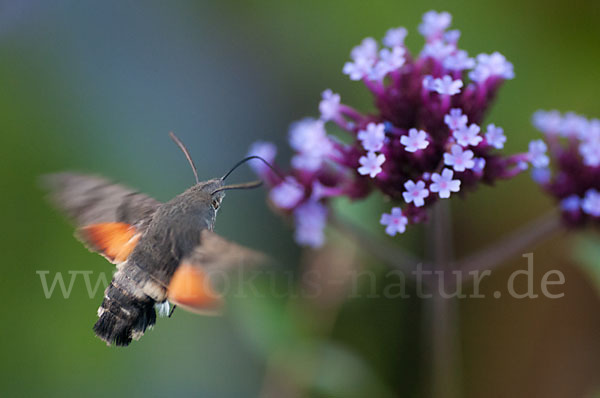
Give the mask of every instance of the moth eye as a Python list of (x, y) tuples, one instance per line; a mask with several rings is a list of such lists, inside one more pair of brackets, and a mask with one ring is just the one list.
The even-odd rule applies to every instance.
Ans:
[(212, 205), (215, 210), (217, 210), (218, 209), (220, 205), (220, 201), (216, 199), (213, 199), (212, 201)]

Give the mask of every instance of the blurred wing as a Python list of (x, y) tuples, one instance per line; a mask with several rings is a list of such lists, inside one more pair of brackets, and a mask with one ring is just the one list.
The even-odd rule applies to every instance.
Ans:
[(146, 228), (153, 215), (161, 203), (154, 199), (132, 189), (112, 182), (100, 177), (66, 172), (44, 176), (43, 183), (50, 192), (51, 199), (55, 205), (66, 213), (76, 224), (78, 228), (76, 236), (81, 240), (92, 250), (98, 252), (114, 263), (123, 263), (133, 250), (139, 238)]
[(261, 253), (228, 241), (212, 232), (206, 230), (202, 232), (200, 245), (196, 247), (192, 254), (183, 259), (173, 276), (168, 287), (168, 300), (192, 312), (203, 314), (214, 314), (219, 312), (223, 303), (223, 299), (216, 290), (213, 281), (216, 275), (222, 276), (232, 270), (241, 267), (265, 264), (269, 261), (268, 257)]

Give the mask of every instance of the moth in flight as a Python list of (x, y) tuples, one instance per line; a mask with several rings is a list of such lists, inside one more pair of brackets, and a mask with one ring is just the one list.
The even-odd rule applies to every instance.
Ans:
[(251, 159), (259, 159), (271, 167), (263, 158), (252, 156), (243, 159), (221, 178), (199, 181), (196, 168), (186, 148), (174, 134), (169, 134), (184, 153), (194, 172), (196, 184), (167, 202), (162, 203), (142, 193), (99, 177), (68, 172), (46, 175), (43, 180), (50, 193), (51, 200), (73, 220), (77, 227), (76, 236), (91, 250), (99, 253), (116, 265), (117, 270), (105, 292), (103, 301), (98, 310), (98, 320), (94, 326), (95, 334), (109, 345), (126, 346), (134, 339), (139, 339), (156, 321), (155, 305), (168, 310), (169, 302), (188, 310), (200, 313), (217, 313), (224, 302), (210, 282), (211, 272), (241, 265), (266, 263), (267, 259), (263, 254), (228, 241), (213, 232), (217, 213), (227, 190), (256, 188), (261, 185), (260, 181), (225, 186), (225, 179), (240, 165)]

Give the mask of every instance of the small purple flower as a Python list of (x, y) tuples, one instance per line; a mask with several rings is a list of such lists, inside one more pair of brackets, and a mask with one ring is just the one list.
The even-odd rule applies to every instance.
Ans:
[(461, 36), (461, 32), (459, 30), (455, 29), (456, 30), (451, 30), (444, 33), (443, 38), (447, 43), (451, 44), (456, 46)]
[(408, 221), (407, 217), (404, 216), (401, 209), (397, 207), (393, 207), (391, 210), (391, 213), (383, 213), (379, 223), (386, 226), (385, 232), (391, 236), (395, 236), (397, 233), (401, 234), (405, 232)]
[(319, 104), (319, 110), (321, 114), (321, 120), (328, 121), (334, 119), (339, 115), (340, 103), (341, 98), (339, 94), (333, 92), (329, 89), (322, 92), (322, 99)]
[(455, 171), (459, 172), (463, 172), (467, 169), (471, 169), (475, 166), (474, 155), (473, 151), (469, 150), (464, 151), (460, 145), (453, 145), (451, 149), (451, 153), (444, 153), (444, 161), (445, 165), (453, 167)]
[(359, 174), (364, 175), (368, 175), (372, 178), (375, 178), (382, 170), (381, 166), (385, 161), (385, 155), (381, 154), (378, 155), (374, 152), (368, 152), (366, 156), (360, 157), (359, 162), (362, 165), (358, 169)]
[(383, 44), (391, 48), (395, 47), (399, 47), (404, 45), (404, 41), (407, 35), (407, 29), (403, 27), (398, 27), (400, 28), (395, 28), (389, 29), (386, 33), (385, 37), (383, 39)]
[(585, 198), (583, 199), (581, 207), (585, 213), (594, 217), (600, 217), (600, 193), (595, 189), (589, 189), (586, 193)]
[(438, 40), (426, 44), (423, 49), (421, 53), (421, 57), (430, 57), (435, 59), (439, 61), (442, 61), (451, 55), (455, 50), (455, 45), (447, 44), (440, 40)]
[(468, 122), (467, 116), (462, 113), (462, 109), (458, 108), (452, 108), (448, 114), (444, 116), (444, 121), (447, 126), (453, 131), (459, 130), (466, 127)]
[(549, 164), (549, 158), (546, 154), (547, 150), (547, 146), (543, 140), (536, 140), (529, 143), (529, 150), (528, 154), (529, 160), (534, 167), (539, 168), (546, 168)]
[(479, 54), (477, 57), (477, 63), (475, 68), (469, 75), (470, 79), (476, 82), (481, 83), (491, 77), (499, 77), (503, 79), (514, 79), (513, 63), (508, 62), (504, 56), (497, 52), (490, 54)]
[(369, 76), (371, 80), (381, 80), (389, 73), (400, 68), (404, 65), (405, 61), (405, 52), (404, 48), (400, 47), (395, 47), (391, 50), (386, 48), (381, 50), (379, 54), (379, 60), (371, 72), (370, 76)]
[(429, 188), (430, 192), (438, 193), (439, 197), (444, 199), (450, 197), (452, 191), (456, 193), (460, 191), (461, 181), (453, 179), (454, 173), (451, 169), (446, 169), (443, 170), (441, 175), (437, 173), (433, 173), (431, 177), (432, 183)]
[(408, 132), (408, 136), (402, 136), (400, 139), (401, 144), (405, 146), (405, 151), (414, 153), (419, 150), (427, 148), (430, 142), (427, 139), (427, 133), (422, 130), (418, 130), (412, 127)]
[(324, 241), (324, 230), (327, 219), (327, 208), (321, 203), (314, 201), (308, 201), (297, 208), (294, 212), (296, 228), (295, 235), (295, 239), (298, 244), (313, 247), (319, 247), (323, 245)]
[(351, 80), (357, 81), (362, 79), (371, 73), (373, 67), (375, 62), (376, 61), (364, 58), (359, 59), (352, 62), (348, 62), (344, 65), (343, 69), (343, 73), (349, 76)]
[(572, 112), (567, 112), (561, 120), (559, 127), (559, 133), (564, 137), (573, 137), (584, 138), (588, 129), (588, 120), (584, 117), (580, 115), (576, 114)]
[(333, 150), (333, 146), (326, 133), (323, 120), (318, 120), (310, 118), (306, 118), (291, 125), (289, 134), (290, 146), (299, 153), (292, 158), (292, 165), (297, 169), (302, 169), (310, 171), (314, 171), (320, 167), (324, 158), (331, 154)]
[(413, 203), (417, 207), (421, 207), (425, 204), (424, 199), (429, 196), (429, 191), (425, 187), (425, 182), (421, 181), (417, 181), (417, 183), (409, 179), (404, 185), (406, 192), (403, 193), (403, 196), (406, 203)]
[(520, 161), (516, 164), (516, 168), (520, 169), (521, 171), (525, 171), (529, 168), (529, 164), (525, 161)]
[(424, 76), (422, 81), (422, 85), (424, 89), (430, 91), (434, 91), (436, 86), (435, 85), (435, 78), (432, 77), (434, 76), (429, 75), (425, 75), (427, 76)]
[(462, 86), (463, 88), (463, 83), (461, 79), (454, 80), (450, 75), (446, 75), (441, 78), (434, 79), (433, 84), (433, 90), (442, 95), (454, 95), (460, 93)]
[(579, 151), (582, 156), (584, 160), (584, 165), (592, 167), (596, 167), (600, 166), (600, 140), (596, 139), (588, 142), (582, 143), (579, 148)]
[(487, 127), (487, 131), (485, 135), (486, 140), (489, 145), (497, 149), (503, 149), (506, 141), (506, 137), (502, 128), (494, 125), (496, 124), (489, 124)]
[(454, 71), (461, 71), (471, 69), (475, 66), (475, 60), (469, 57), (467, 52), (463, 50), (459, 50), (454, 53), (448, 56), (443, 60), (443, 66), (447, 69)]
[(479, 135), (480, 129), (479, 125), (473, 124), (467, 127), (463, 127), (458, 130), (453, 131), (453, 135), (459, 145), (466, 147), (470, 145), (471, 146), (476, 146), (484, 139)]
[(582, 202), (581, 198), (577, 195), (572, 195), (560, 201), (560, 206), (562, 210), (568, 212), (572, 212), (579, 211), (581, 208)]
[(287, 177), (284, 181), (272, 188), (269, 194), (271, 201), (279, 208), (288, 210), (293, 208), (304, 198), (305, 190), (303, 186), (293, 177)]
[(369, 123), (366, 128), (366, 130), (359, 130), (357, 137), (361, 142), (365, 150), (369, 152), (378, 151), (382, 148), (385, 140), (385, 125), (382, 123), (377, 124), (373, 123)]
[(452, 21), (452, 16), (447, 12), (437, 12), (432, 10), (424, 14), (422, 23), (419, 25), (418, 30), (424, 37), (428, 39), (440, 37), (450, 25)]
[(550, 169), (545, 167), (543, 168), (533, 168), (531, 172), (531, 176), (534, 182), (535, 182), (540, 185), (544, 185), (550, 182), (552, 177), (552, 174)]
[[(258, 156), (270, 163), (273, 163), (277, 152), (277, 148), (273, 143), (264, 141), (257, 141), (251, 145), (248, 151), (247, 156)], [(250, 161), (250, 166), (254, 171), (258, 175), (262, 177), (270, 170), (267, 165), (260, 161)]]
[(591, 119), (588, 124), (588, 129), (582, 138), (582, 139), (589, 140), (593, 140), (600, 141), (600, 119)]
[(310, 118), (305, 118), (292, 124), (289, 133), (290, 146), (297, 151), (303, 153), (308, 153), (321, 151), (320, 147), (326, 140), (328, 143), (328, 139), (323, 121)]
[(557, 111), (548, 111), (548, 112), (539, 110), (535, 112), (532, 118), (533, 125), (540, 131), (544, 133), (549, 135), (558, 134), (562, 121), (561, 114)]
[(353, 62), (347, 62), (343, 68), (343, 73), (349, 75), (351, 80), (360, 80), (370, 74), (375, 64), (377, 57), (377, 42), (372, 38), (365, 38), (360, 45), (353, 48), (351, 55)]
[(370, 37), (366, 37), (368, 38), (363, 39), (360, 45), (354, 47), (351, 52), (351, 59), (355, 60), (360, 58), (375, 59), (377, 55), (378, 45), (376, 40)]
[(483, 158), (475, 158), (474, 161), (474, 166), (472, 169), (474, 172), (479, 173), (483, 173), (484, 170), (487, 163), (485, 159)]

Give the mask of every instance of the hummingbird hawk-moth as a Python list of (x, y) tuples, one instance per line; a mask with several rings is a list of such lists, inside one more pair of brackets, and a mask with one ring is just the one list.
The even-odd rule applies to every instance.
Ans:
[(265, 262), (266, 257), (260, 253), (228, 241), (213, 232), (216, 215), (227, 190), (253, 188), (261, 185), (260, 181), (225, 186), (225, 180), (233, 170), (248, 160), (256, 158), (268, 164), (264, 159), (254, 156), (243, 159), (221, 178), (199, 181), (196, 168), (185, 146), (172, 132), (171, 137), (184, 153), (194, 172), (196, 184), (169, 201), (162, 203), (142, 193), (99, 177), (68, 172), (47, 175), (44, 179), (53, 202), (77, 224), (76, 236), (91, 250), (100, 253), (118, 268), (104, 294), (104, 299), (98, 310), (98, 320), (94, 326), (95, 334), (109, 345), (126, 346), (134, 339), (139, 339), (156, 321), (155, 305), (172, 303), (185, 309), (201, 313), (217, 312), (222, 304), (222, 298), (211, 285), (209, 278), (211, 271), (244, 264)]

